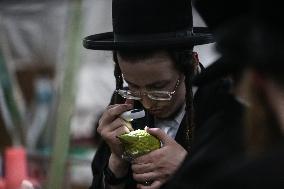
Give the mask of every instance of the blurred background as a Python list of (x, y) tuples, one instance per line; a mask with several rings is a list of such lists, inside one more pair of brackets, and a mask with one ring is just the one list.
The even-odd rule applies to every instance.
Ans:
[[(16, 177), (29, 179), (40, 187), (54, 189), (58, 188), (87, 189), (92, 180), (91, 165), (92, 159), (96, 151), (95, 131), (94, 126), (103, 110), (107, 106), (114, 88), (113, 65), (111, 52), (86, 50), (82, 47), (82, 40), (85, 36), (102, 32), (112, 31), (111, 18), (111, 0), (31, 0), (27, 1), (19, 0), (0, 0), (0, 148), (1, 152), (0, 161), (0, 189), (2, 184), (11, 189)], [(195, 51), (199, 53), (199, 58), (205, 67), (218, 58), (213, 44), (196, 47)], [(204, 26), (203, 21), (194, 10), (194, 26)], [(14, 162), (22, 162), (22, 167), (20, 171)]]

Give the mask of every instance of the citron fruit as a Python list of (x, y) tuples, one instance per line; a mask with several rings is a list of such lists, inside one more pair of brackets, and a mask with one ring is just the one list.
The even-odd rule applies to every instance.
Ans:
[(146, 154), (161, 147), (161, 142), (154, 136), (143, 130), (137, 129), (139, 130), (132, 131), (128, 133), (118, 136), (119, 139), (122, 143), (124, 147), (124, 151), (125, 155), (131, 158), (135, 158), (142, 155)]

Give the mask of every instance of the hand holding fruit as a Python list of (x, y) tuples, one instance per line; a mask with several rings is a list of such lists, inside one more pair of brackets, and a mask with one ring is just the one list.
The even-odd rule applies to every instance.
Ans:
[[(157, 137), (162, 143), (162, 147), (161, 148), (136, 158), (132, 162), (132, 166), (133, 176), (136, 181), (140, 183), (150, 182), (151, 184), (148, 188), (158, 188), (170, 178), (180, 166), (187, 154), (187, 151), (181, 146), (173, 139), (169, 136), (162, 130), (158, 128), (147, 128), (146, 131), (150, 134)], [(144, 186), (138, 183), (138, 188), (143, 188)]]

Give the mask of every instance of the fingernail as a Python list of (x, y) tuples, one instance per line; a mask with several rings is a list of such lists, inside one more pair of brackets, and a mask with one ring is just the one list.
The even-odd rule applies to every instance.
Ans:
[(147, 131), (151, 131), (155, 129), (156, 128), (147, 127)]

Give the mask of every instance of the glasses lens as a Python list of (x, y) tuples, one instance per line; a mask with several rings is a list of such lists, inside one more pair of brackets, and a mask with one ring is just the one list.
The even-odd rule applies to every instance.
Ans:
[(154, 92), (148, 93), (148, 97), (152, 99), (153, 100), (166, 101), (171, 100), (171, 95), (167, 92), (159, 91), (161, 92)]
[[(153, 100), (162, 101), (167, 101), (171, 100), (172, 96), (169, 92), (165, 91), (152, 91), (154, 92), (150, 92), (146, 93), (149, 98)], [(135, 93), (128, 90), (117, 90), (116, 92), (124, 98), (134, 100), (141, 100), (141, 99), (140, 95)]]
[(134, 100), (140, 100), (141, 98), (135, 95), (135, 94), (128, 90), (117, 90), (118, 94), (122, 96), (124, 98)]

